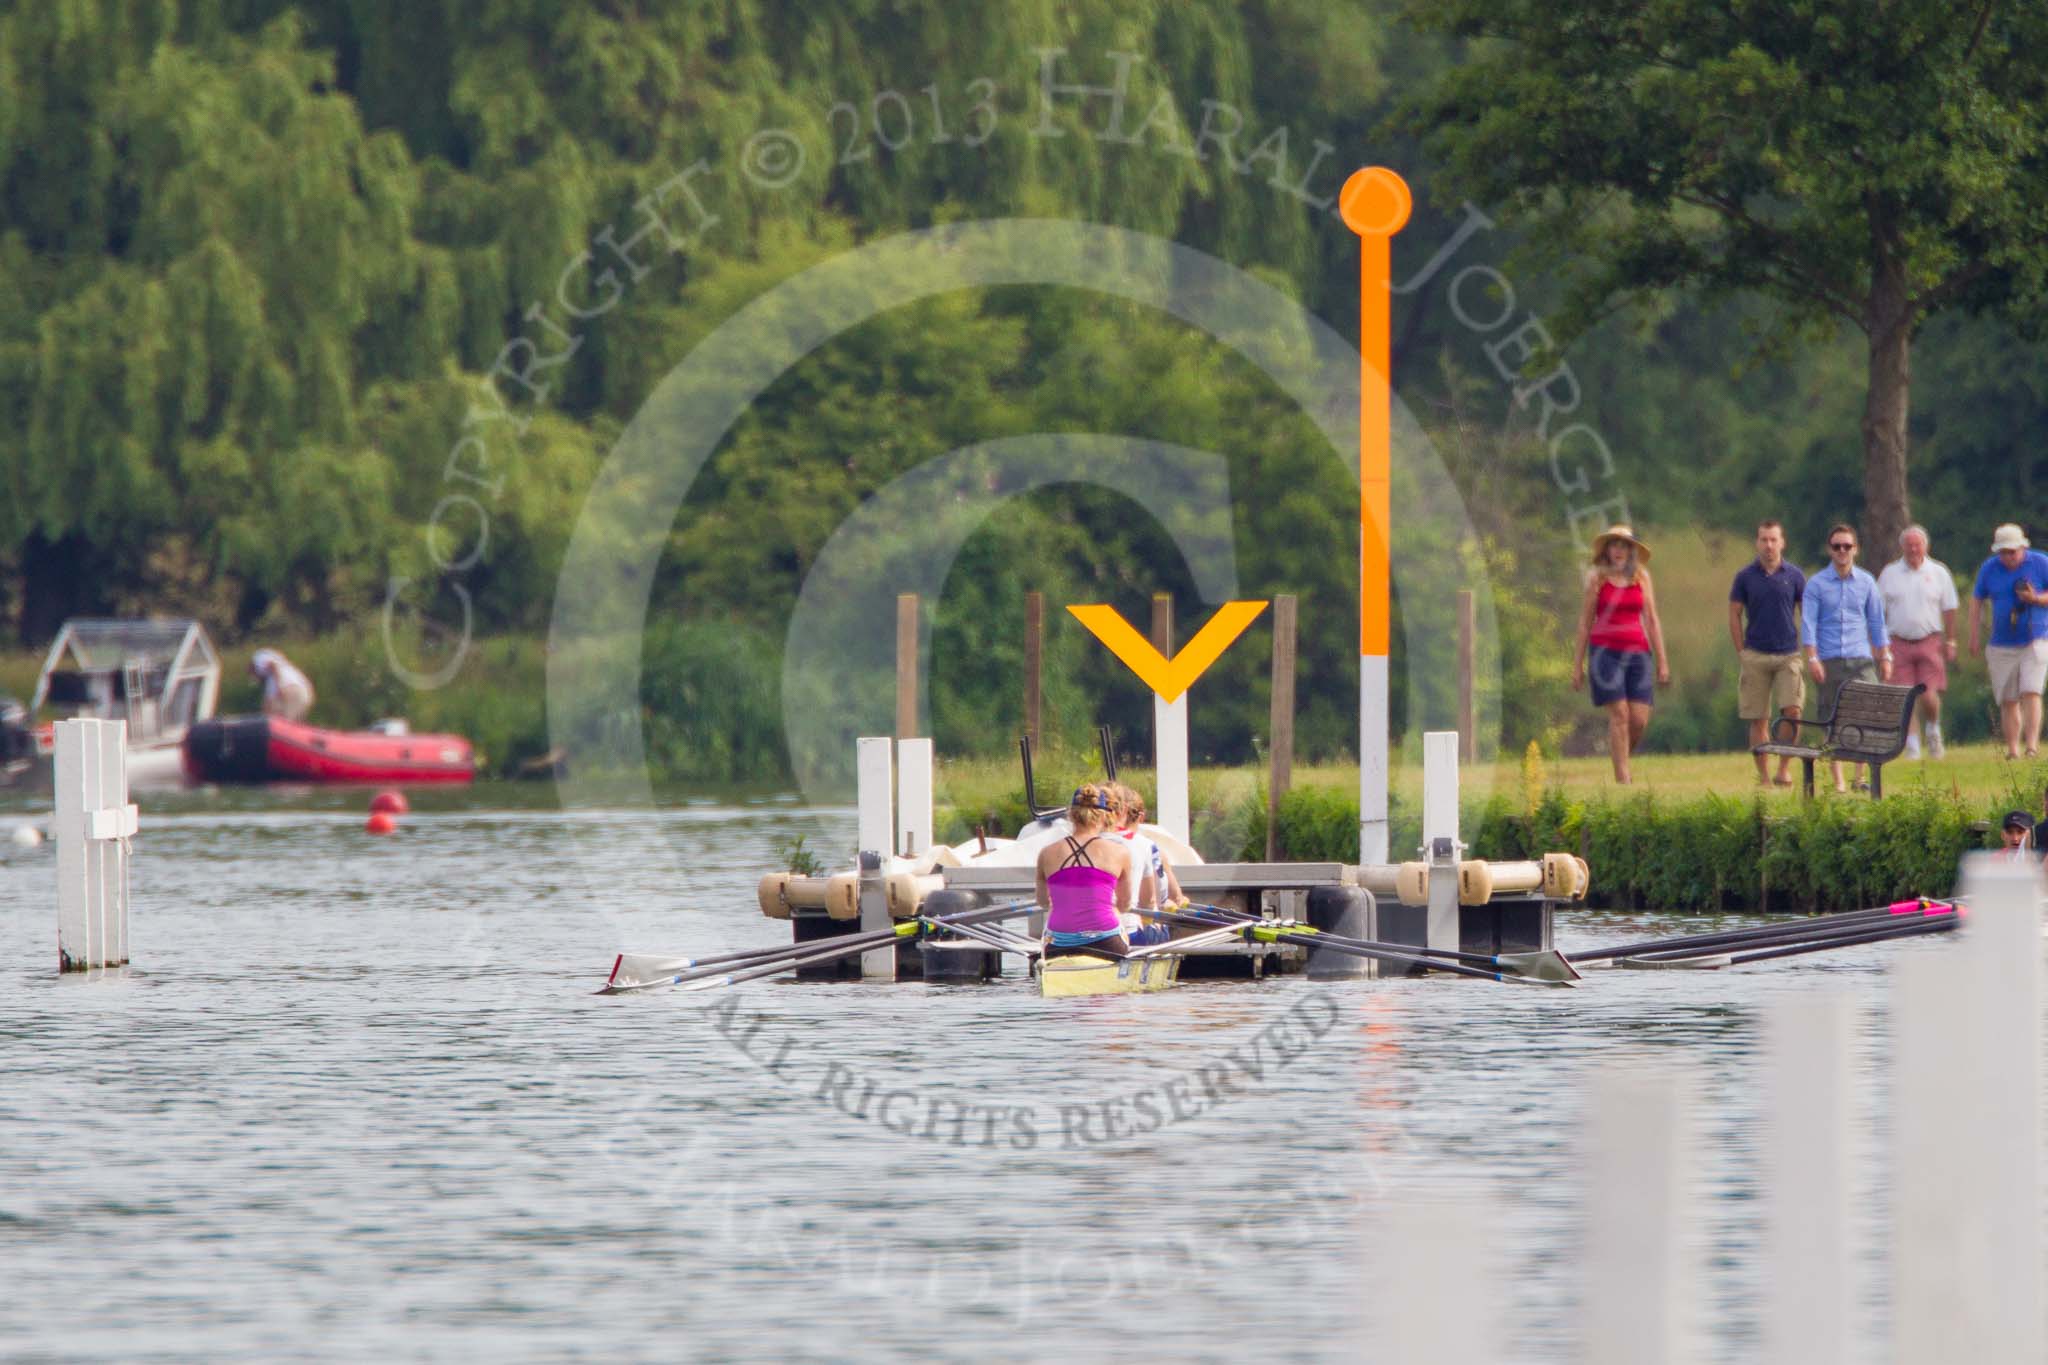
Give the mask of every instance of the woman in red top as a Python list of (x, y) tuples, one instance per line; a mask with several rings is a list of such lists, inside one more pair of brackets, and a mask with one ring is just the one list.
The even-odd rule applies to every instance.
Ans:
[(1573, 672), (1573, 687), (1585, 685), (1590, 668), (1592, 700), (1608, 712), (1610, 752), (1617, 784), (1631, 783), (1630, 756), (1644, 738), (1653, 704), (1652, 660), (1657, 684), (1669, 684), (1670, 673), (1650, 575), (1645, 566), (1651, 552), (1626, 526), (1616, 525), (1595, 538), (1578, 627)]

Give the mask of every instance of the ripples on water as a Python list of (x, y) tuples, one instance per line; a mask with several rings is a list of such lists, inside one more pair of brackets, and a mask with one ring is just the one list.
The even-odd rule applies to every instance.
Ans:
[[(1732, 973), (1604, 973), (1567, 992), (1437, 979), (1344, 985), (1196, 983), (1153, 998), (1043, 1002), (1018, 979), (977, 987), (756, 984), (722, 994), (592, 997), (616, 949), (706, 952), (773, 942), (785, 931), (754, 910), (752, 883), (796, 832), (821, 849), (851, 841), (852, 814), (777, 804), (602, 813), (464, 809), (504, 791), (430, 799), (393, 840), (361, 835), (360, 794), (300, 798), (326, 809), (216, 808), (194, 797), (146, 814), (134, 867), (133, 976), (91, 983), (57, 980), (49, 852), (0, 860), (0, 1347), (10, 1359), (120, 1353), (210, 1360), (607, 1354), (713, 1359), (964, 1358), (1358, 1359), (1380, 1314), (1360, 1235), (1389, 1204), (1455, 1188), (1495, 1200), (1519, 1360), (1570, 1357), (1581, 1172), (1571, 1147), (1586, 1068), (1631, 1053), (1683, 1070), (1701, 1101), (1702, 1297), (1721, 1358), (1742, 1359), (1753, 1334), (1755, 1015), (1769, 997), (1830, 982), (1863, 1001), (1864, 1149), (1854, 1155), (1869, 1221), (1883, 1210), (1876, 1162), (1881, 965), (1928, 942), (1857, 949)], [(1167, 1080), (1195, 1076), (1291, 1009), (1328, 1026), (1318, 1045), (1212, 1106), (1190, 1087), (1201, 1113), (1118, 1142), (1064, 1142), (1076, 1106), (1099, 1135), (1103, 1101), (1147, 1093), (1164, 1115)], [(1562, 947), (1700, 927), (1699, 918), (1578, 914), (1561, 919)], [(855, 1076), (821, 1101), (835, 1061)]]

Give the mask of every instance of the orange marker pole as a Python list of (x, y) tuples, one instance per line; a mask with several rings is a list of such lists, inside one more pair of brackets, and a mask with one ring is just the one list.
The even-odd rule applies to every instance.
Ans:
[(1360, 654), (1360, 862), (1385, 863), (1388, 855), (1389, 687), (1390, 610), (1391, 354), (1391, 238), (1409, 221), (1413, 197), (1404, 179), (1384, 167), (1367, 167), (1353, 173), (1342, 187), (1338, 209), (1346, 225), (1360, 237)]

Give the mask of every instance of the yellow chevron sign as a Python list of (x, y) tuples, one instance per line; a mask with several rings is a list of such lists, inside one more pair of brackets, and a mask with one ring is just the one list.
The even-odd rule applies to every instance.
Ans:
[(1066, 609), (1160, 697), (1169, 704), (1180, 697), (1251, 624), (1269, 603), (1263, 600), (1227, 602), (1169, 661), (1110, 605), (1071, 605)]

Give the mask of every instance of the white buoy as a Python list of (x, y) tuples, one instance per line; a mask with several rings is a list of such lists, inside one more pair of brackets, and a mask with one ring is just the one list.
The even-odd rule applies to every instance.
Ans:
[(36, 826), (25, 822), (14, 825), (9, 832), (9, 843), (17, 849), (33, 849), (39, 847), (43, 840), (42, 831)]

